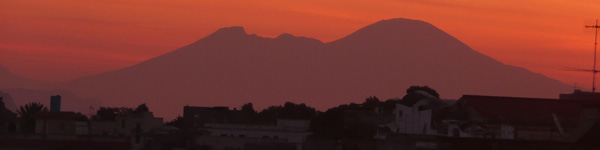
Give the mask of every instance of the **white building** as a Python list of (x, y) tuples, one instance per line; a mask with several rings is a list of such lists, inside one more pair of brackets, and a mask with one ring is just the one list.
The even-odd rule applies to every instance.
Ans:
[(396, 132), (400, 133), (409, 134), (434, 134), (437, 132), (431, 127), (432, 123), (432, 112), (430, 109), (426, 110), (419, 110), (417, 106), (417, 108), (409, 107), (402, 104), (396, 104), (396, 121), (397, 127)]
[(410, 134), (437, 135), (436, 125), (433, 119), (434, 109), (440, 108), (448, 105), (443, 102), (438, 98), (433, 96), (426, 92), (422, 91), (415, 91), (407, 94), (399, 104), (396, 104), (395, 115), (395, 124), (391, 125), (390, 126), (392, 130), (397, 133)]

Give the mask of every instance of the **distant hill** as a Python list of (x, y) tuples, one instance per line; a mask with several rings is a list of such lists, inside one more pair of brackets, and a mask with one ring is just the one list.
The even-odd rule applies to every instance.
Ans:
[(6, 108), (11, 111), (16, 113), (17, 107), (12, 100), (12, 97), (7, 93), (0, 91), (0, 97), (2, 97), (2, 101), (4, 104), (5, 108)]
[(118, 70), (69, 81), (60, 86), (80, 95), (100, 99), (106, 106), (135, 106), (144, 102), (160, 116), (171, 118), (181, 114), (183, 106), (188, 105), (213, 106), (217, 105), (240, 106), (247, 102), (252, 102), (260, 107), (271, 105), (280, 105), (287, 101), (302, 103), (324, 109), (343, 103), (363, 101), (366, 97), (374, 95), (383, 98), (402, 97), (410, 85), (427, 85), (437, 90), (444, 99), (457, 98), (464, 94), (556, 98), (559, 93), (570, 92), (571, 87), (558, 81), (522, 68), (503, 64), (472, 49), (457, 39), (426, 22), (406, 19), (391, 19), (377, 22), (336, 41), (324, 43), (314, 39), (283, 34), (275, 38), (268, 38), (247, 34), (242, 27), (223, 28), (210, 35), (184, 47), (133, 66)]
[(88, 114), (91, 106), (96, 108), (102, 104), (101, 102), (95, 99), (82, 97), (68, 90), (62, 90), (51, 88), (57, 83), (46, 83), (25, 78), (12, 73), (2, 66), (0, 64), (0, 97), (4, 97), (3, 100), (9, 110), (16, 112), (18, 107), (31, 102), (38, 102), (43, 104), (49, 108), (50, 96), (55, 95), (62, 95), (62, 104), (61, 109), (65, 111), (74, 111)]
[(40, 88), (45, 87), (45, 83), (40, 82), (16, 75), (11, 72), (6, 68), (0, 65), (0, 89), (5, 88)]
[[(15, 113), (19, 106), (21, 106), (31, 102), (38, 102), (49, 108), (50, 106), (50, 97), (54, 95), (61, 95), (61, 111), (69, 111), (80, 112), (84, 114), (90, 114), (90, 106), (94, 108), (95, 111), (99, 106), (102, 106), (102, 102), (96, 99), (82, 97), (70, 91), (66, 90), (54, 90), (34, 89), (12, 88), (8, 88), (6, 89), (0, 89), (0, 96), (4, 96), (8, 95), (8, 100), (13, 102), (7, 103), (7, 108)], [(91, 113), (96, 113), (94, 111)]]

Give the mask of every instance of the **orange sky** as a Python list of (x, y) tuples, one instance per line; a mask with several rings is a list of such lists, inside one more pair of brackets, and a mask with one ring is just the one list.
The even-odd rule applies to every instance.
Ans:
[(274, 37), (282, 33), (289, 33), (299, 36), (311, 37), (327, 42), (341, 38), (364, 26), (383, 19), (396, 18), (406, 18), (423, 20), (436, 26), (456, 37), (474, 49), (509, 65), (520, 66), (562, 81), (567, 84), (581, 86), (587, 89), (591, 86), (591, 74), (585, 73), (562, 71), (566, 67), (592, 69), (594, 31), (583, 27), (587, 24), (593, 24), (595, 19), (600, 17), (600, 3), (592, 0), (548, 0), (532, 1), (512, 0), (497, 1), (489, 0), (446, 0), (442, 2), (435, 0), (254, 0), (172, 0), (168, 1), (128, 0), (114, 0), (92, 1), (70, 0), (55, 1), (39, 0), (0, 0), (0, 64), (19, 75), (42, 81), (62, 81), (126, 67), (165, 53), (198, 40), (222, 27), (233, 26), (244, 26), (247, 32), (269, 37)]

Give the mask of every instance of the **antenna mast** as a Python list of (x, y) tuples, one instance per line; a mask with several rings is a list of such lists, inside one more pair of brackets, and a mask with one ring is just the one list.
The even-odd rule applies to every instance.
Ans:
[(89, 114), (88, 114), (90, 118), (93, 116), (94, 107), (91, 105), (90, 104), (89, 110)]
[(594, 26), (584, 26), (587, 28), (594, 28), (595, 32), (594, 52), (594, 62), (592, 71), (593, 75), (592, 86), (592, 99), (595, 91), (595, 76), (598, 71), (597, 69), (596, 71), (596, 50), (598, 42), (597, 41), (598, 34), (598, 30), (600, 27), (598, 24), (598, 19), (596, 19), (596, 22)]

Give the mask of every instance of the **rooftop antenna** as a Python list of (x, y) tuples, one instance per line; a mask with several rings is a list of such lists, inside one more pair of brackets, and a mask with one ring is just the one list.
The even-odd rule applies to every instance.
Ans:
[(597, 43), (598, 35), (598, 29), (600, 29), (600, 25), (598, 25), (598, 19), (596, 19), (595, 25), (586, 25), (585, 28), (594, 28), (595, 32), (594, 51), (594, 58), (593, 67), (591, 70), (585, 69), (570, 68), (566, 70), (575, 71), (579, 71), (592, 72), (592, 88), (591, 97), (590, 95), (591, 100), (594, 100), (595, 90), (595, 76), (600, 70), (597, 70), (596, 67), (596, 59), (597, 49), (598, 41)]
[(595, 90), (595, 76), (598, 71), (597, 69), (596, 71), (596, 50), (598, 42), (597, 41), (598, 34), (598, 30), (600, 27), (598, 24), (598, 19), (596, 19), (595, 25), (592, 26), (586, 25), (585, 28), (594, 28), (595, 32), (594, 52), (594, 60), (593, 69), (591, 71), (593, 75), (592, 86), (592, 97), (593, 97)]
[(91, 105), (89, 107), (89, 114), (88, 114), (90, 118), (93, 116), (93, 112), (95, 108)]

